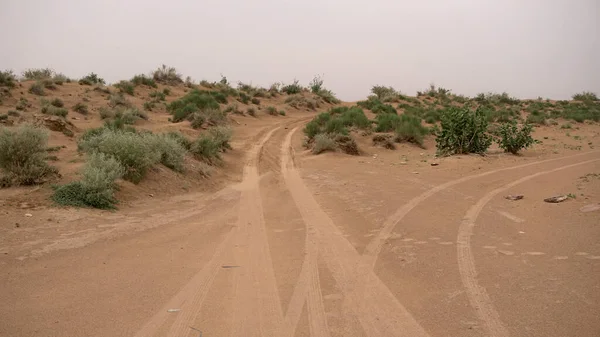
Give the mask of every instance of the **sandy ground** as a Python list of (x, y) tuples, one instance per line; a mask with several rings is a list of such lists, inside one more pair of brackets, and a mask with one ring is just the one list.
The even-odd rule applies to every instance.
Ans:
[[(545, 141), (517, 157), (492, 150), (489, 156), (459, 156), (435, 159), (432, 139), (425, 150), (404, 144), (394, 151), (370, 147), (363, 138), (361, 146), (368, 153), (355, 157), (334, 153), (312, 156), (302, 148), (302, 126), (308, 115), (268, 119), (236, 135), (235, 150), (226, 157), (231, 166), (230, 182), (220, 189), (161, 196), (159, 184), (151, 192), (157, 196), (125, 204), (118, 212), (60, 209), (25, 203), (6, 203), (0, 218), (0, 314), (0, 336), (359, 336), (600, 336), (600, 209), (600, 152), (587, 145), (576, 147), (554, 126), (538, 130), (535, 136)], [(585, 125), (577, 133), (588, 134), (586, 141), (598, 143), (597, 127)], [(543, 202), (544, 197), (572, 193), (574, 197), (557, 205)], [(513, 201), (503, 198), (510, 194), (524, 194), (523, 200)]]

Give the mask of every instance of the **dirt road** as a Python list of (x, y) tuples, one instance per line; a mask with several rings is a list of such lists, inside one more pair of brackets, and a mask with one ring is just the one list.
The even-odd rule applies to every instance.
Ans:
[[(312, 156), (304, 154), (301, 145), (301, 118), (261, 129), (246, 145), (242, 183), (232, 185), (213, 195), (188, 196), (139, 209), (124, 216), (109, 214), (81, 224), (82, 229), (54, 241), (53, 246), (29, 251), (26, 245), (2, 257), (0, 304), (0, 336), (366, 336), (600, 336), (600, 211), (582, 212), (579, 208), (600, 201), (600, 178), (582, 184), (580, 177), (600, 171), (600, 151), (517, 157), (499, 156), (486, 160), (474, 157), (452, 158), (438, 166), (398, 162), (398, 152), (388, 151), (372, 156), (351, 157), (335, 154)], [(586, 195), (560, 204), (543, 203), (543, 197), (577, 190)], [(525, 194), (524, 200), (508, 201), (505, 194)]]

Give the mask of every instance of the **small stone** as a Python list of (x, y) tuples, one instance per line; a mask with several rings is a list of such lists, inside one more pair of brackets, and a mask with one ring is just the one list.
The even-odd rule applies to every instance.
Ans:
[(15, 224), (15, 228), (20, 228), (20, 224), (18, 222), (16, 223)]
[(32, 217), (33, 215), (29, 213), (26, 213), (25, 216), (28, 217)]
[(440, 164), (436, 162), (433, 162), (429, 165), (433, 166), (437, 166)]
[(415, 171), (411, 173), (415, 174), (419, 174), (419, 172)]
[(595, 203), (597, 204), (589, 204), (584, 206), (580, 208), (580, 211), (584, 213), (600, 210), (600, 203)]
[(557, 195), (559, 196), (555, 196), (548, 198), (544, 199), (545, 202), (552, 203), (559, 203), (564, 201), (568, 199), (568, 196), (566, 195)]
[(150, 197), (154, 197), (154, 194), (149, 194)]
[(514, 201), (523, 199), (525, 197), (522, 195), (509, 195), (505, 196), (505, 199), (512, 200)]
[(400, 165), (407, 165), (407, 162), (406, 161), (402, 161), (401, 163), (400, 161)]

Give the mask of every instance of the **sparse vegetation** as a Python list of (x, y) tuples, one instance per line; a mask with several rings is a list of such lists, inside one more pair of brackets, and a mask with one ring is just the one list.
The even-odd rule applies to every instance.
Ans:
[(436, 135), (436, 140), (438, 152), (445, 155), (474, 153), (483, 154), (488, 149), (492, 142), (491, 138), (487, 132), (488, 121), (484, 111), (479, 108), (472, 110), (467, 107), (457, 108), (453, 107), (444, 111), (441, 117), (441, 129)]
[(180, 84), (184, 82), (182, 79), (182, 75), (178, 73), (174, 67), (168, 67), (164, 64), (153, 72), (153, 80), (159, 83), (162, 83), (168, 85), (176, 85)]
[(337, 149), (337, 145), (334, 139), (330, 136), (326, 134), (317, 134), (314, 139), (314, 144), (312, 149), (312, 153), (315, 154), (319, 154), (328, 151), (334, 151)]
[(105, 81), (96, 74), (93, 72), (80, 79), (78, 83), (82, 85), (105, 85)]
[(20, 111), (25, 111), (32, 106), (26, 98), (22, 97), (21, 97), (18, 102), (15, 108)]
[(305, 108), (309, 110), (315, 110), (320, 107), (320, 105), (319, 101), (312, 98), (306, 97), (302, 95), (292, 95), (285, 100), (285, 103), (294, 108), (298, 109)]
[(206, 92), (204, 92), (194, 89), (183, 97), (174, 101), (167, 105), (167, 109), (173, 116), (173, 122), (179, 122), (185, 120), (192, 114), (196, 112), (203, 112), (207, 115), (214, 115), (214, 112), (207, 112), (213, 110), (219, 110), (220, 106), (216, 99), (211, 95)]
[(15, 87), (16, 77), (12, 71), (10, 70), (6, 70), (4, 71), (0, 71), (0, 87), (12, 88)]
[(50, 115), (59, 116), (65, 118), (68, 114), (68, 110), (64, 108), (59, 108), (55, 106), (48, 104), (46, 104), (42, 106), (41, 111), (43, 114)]
[(303, 89), (302, 86), (299, 85), (299, 81), (295, 79), (293, 83), (291, 84), (285, 85), (281, 87), (280, 91), (285, 93), (289, 95), (302, 93)]
[(61, 99), (57, 98), (54, 98), (54, 99), (50, 101), (50, 104), (55, 107), (61, 108), (64, 107), (64, 103)]
[(157, 84), (156, 84), (155, 80), (142, 74), (138, 74), (140, 75), (135, 75), (130, 81), (133, 85), (137, 86), (144, 85), (154, 88), (157, 88)]
[(44, 96), (46, 94), (44, 88), (44, 86), (42, 82), (39, 81), (32, 84), (31, 85), (28, 90), (29, 93), (40, 96)]
[(221, 161), (220, 153), (225, 151), (231, 147), (229, 143), (232, 133), (230, 128), (218, 127), (209, 129), (209, 132), (198, 137), (192, 144), (190, 150), (194, 157), (211, 165), (219, 164)]
[(132, 105), (122, 93), (111, 93), (108, 98), (109, 102), (108, 105), (113, 108), (120, 107), (131, 107)]
[(248, 115), (253, 116), (251, 117), (256, 117), (256, 109), (253, 107), (249, 107), (247, 110)]
[(133, 96), (134, 94), (135, 86), (132, 82), (123, 80), (114, 85), (114, 86), (119, 89), (119, 92), (128, 94), (129, 95)]
[(278, 115), (277, 109), (276, 108), (272, 106), (268, 106), (266, 109), (266, 111), (269, 115), (273, 115), (274, 116)]
[(25, 124), (14, 128), (8, 128), (4, 127), (0, 128), (0, 167), (4, 175), (1, 180), (4, 187), (14, 184), (21, 185), (31, 185), (41, 183), (47, 178), (58, 171), (46, 163), (47, 152), (46, 151), (49, 134), (47, 130), (30, 125)]
[(573, 100), (578, 101), (598, 101), (598, 97), (595, 93), (587, 91), (583, 91), (585, 92), (578, 93), (572, 96)]
[(37, 69), (28, 69), (23, 72), (22, 75), (25, 80), (39, 80), (50, 79), (54, 76), (54, 72), (52, 69), (48, 68), (39, 68)]

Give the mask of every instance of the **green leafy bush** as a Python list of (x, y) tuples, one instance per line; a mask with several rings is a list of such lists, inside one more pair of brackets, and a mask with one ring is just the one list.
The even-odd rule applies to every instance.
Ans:
[(50, 115), (59, 116), (65, 118), (68, 114), (68, 110), (64, 108), (58, 108), (54, 106), (50, 105), (43, 105), (41, 111), (43, 114)]
[(39, 81), (32, 84), (31, 85), (28, 90), (29, 93), (40, 96), (44, 96), (45, 94), (44, 86), (42, 82)]
[(294, 81), (292, 84), (286, 85), (281, 88), (281, 92), (283, 92), (290, 95), (293, 94), (298, 94), (302, 92), (303, 88), (299, 85), (299, 81), (298, 80), (294, 80)]
[(108, 105), (113, 108), (120, 107), (131, 107), (132, 103), (121, 93), (111, 93), (108, 98), (109, 102)]
[(114, 85), (114, 86), (119, 89), (120, 92), (128, 94), (132, 96), (134, 95), (135, 86), (132, 82), (123, 80)]
[(429, 129), (421, 125), (421, 119), (417, 117), (409, 115), (401, 115), (399, 123), (395, 127), (395, 141), (400, 143), (401, 142), (409, 142), (418, 145), (422, 147), (424, 138), (429, 132)]
[(41, 68), (37, 69), (28, 69), (23, 72), (23, 78), (27, 80), (38, 80), (49, 79), (53, 77), (54, 76), (54, 72), (52, 69), (48, 68)]
[(334, 151), (337, 149), (337, 145), (334, 139), (328, 135), (326, 134), (318, 134), (314, 139), (314, 144), (312, 149), (312, 153), (315, 154), (319, 154), (328, 151)]
[(54, 193), (52, 198), (58, 205), (81, 207), (92, 207), (102, 209), (112, 209), (118, 203), (113, 194), (116, 189), (116, 180), (121, 178), (125, 173), (125, 168), (112, 156), (101, 153), (91, 153), (88, 157), (85, 165), (82, 170), (82, 180), (73, 182), (65, 185), (54, 187)]
[(166, 94), (163, 90), (162, 92), (157, 90), (152, 92), (148, 95), (156, 101), (165, 101), (166, 99)]
[(249, 107), (247, 110), (248, 115), (255, 117), (256, 117), (256, 109), (252, 107)]
[(500, 138), (497, 141), (498, 145), (506, 152), (517, 154), (521, 150), (533, 145), (535, 141), (531, 136), (531, 133), (533, 129), (532, 125), (526, 124), (519, 129), (515, 121), (505, 123), (501, 124), (497, 131)]
[(441, 130), (436, 136), (437, 149), (440, 154), (460, 154), (475, 153), (482, 154), (488, 149), (491, 144), (492, 140), (490, 136), (487, 132), (488, 121), (484, 111), (479, 108), (472, 111), (467, 107), (457, 108), (453, 107), (444, 111), (441, 117)]
[(0, 128), (0, 167), (5, 174), (4, 184), (13, 183), (21, 185), (30, 185), (40, 183), (44, 181), (44, 179), (57, 172), (56, 169), (50, 166), (46, 162), (46, 158), (47, 154), (46, 150), (49, 135), (47, 130), (30, 125), (25, 124), (14, 128), (8, 128), (4, 127)]
[(50, 102), (51, 105), (55, 107), (61, 108), (64, 107), (64, 103), (61, 99), (57, 98), (56, 98), (51, 101)]
[(105, 85), (105, 81), (96, 74), (92, 72), (79, 80), (79, 84), (84, 85), (94, 85), (98, 84), (101, 85)]
[(180, 84), (184, 82), (182, 79), (182, 75), (178, 73), (174, 67), (168, 67), (164, 64), (153, 72), (153, 77), (154, 81), (165, 84), (170, 85), (176, 85)]
[(276, 116), (278, 113), (276, 108), (272, 106), (268, 106), (266, 109), (266, 112), (270, 115)]
[(4, 87), (11, 88), (15, 87), (16, 77), (12, 71), (11, 70), (7, 70), (5, 71), (0, 71), (0, 87)]
[(573, 100), (580, 101), (598, 101), (598, 97), (595, 93), (587, 91), (583, 91), (585, 92), (578, 93), (572, 96)]
[(158, 88), (156, 83), (153, 79), (142, 74), (138, 74), (140, 75), (135, 75), (131, 80), (130, 82), (135, 86), (144, 85), (154, 88)]
[(174, 101), (167, 105), (167, 109), (173, 116), (173, 122), (178, 122), (186, 119), (191, 114), (197, 111), (214, 109), (218, 110), (220, 107), (216, 99), (210, 94), (195, 89), (179, 99)]
[(144, 136), (153, 147), (157, 151), (160, 153), (160, 163), (169, 168), (180, 173), (184, 171), (184, 162), (187, 151), (183, 144), (178, 139), (174, 139), (173, 137), (166, 134), (156, 135), (148, 134)]

